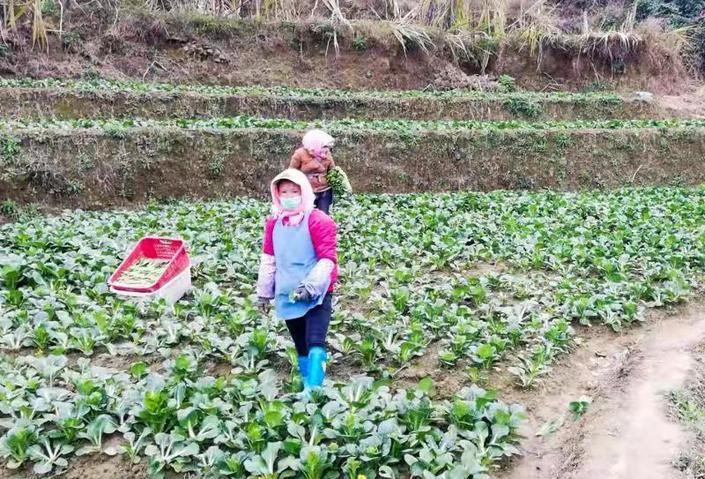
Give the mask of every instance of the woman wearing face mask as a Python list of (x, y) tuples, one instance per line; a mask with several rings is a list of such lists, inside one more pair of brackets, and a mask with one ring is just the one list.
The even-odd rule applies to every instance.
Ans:
[(334, 139), (322, 130), (311, 130), (305, 134), (302, 140), (302, 147), (296, 150), (290, 161), (289, 168), (299, 169), (308, 177), (315, 195), (315, 207), (328, 214), (334, 201), (333, 192), (327, 181), (327, 174), (335, 165), (331, 155), (331, 151), (334, 144)]
[(257, 291), (261, 311), (267, 315), (273, 298), (277, 317), (285, 320), (298, 354), (299, 370), (306, 390), (322, 386), (325, 375), (326, 351), (326, 337), (332, 313), (332, 294), (337, 275), (337, 248), (336, 225), (332, 219), (321, 211), (314, 209), (314, 193), (306, 176), (297, 169), (286, 169), (271, 182), (271, 191), (274, 215), (266, 220), (263, 247), (263, 252), (258, 276)]

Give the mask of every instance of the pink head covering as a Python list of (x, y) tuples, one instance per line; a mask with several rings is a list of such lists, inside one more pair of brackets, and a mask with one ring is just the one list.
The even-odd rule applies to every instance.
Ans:
[(303, 147), (312, 154), (318, 158), (322, 158), (322, 149), (326, 147), (331, 148), (334, 144), (334, 138), (323, 131), (317, 129), (308, 131), (304, 136), (302, 140)]
[[(296, 169), (290, 168), (285, 170), (273, 179), (270, 186), (273, 205), (272, 211), (275, 218), (279, 218), (288, 217), (288, 223), (293, 226), (298, 224), (303, 218), (306, 213), (313, 210), (315, 197), (310, 182), (304, 173)], [(278, 183), (283, 180), (288, 180), (298, 185), (301, 190), (302, 200), (297, 209), (293, 210), (284, 209), (281, 205), (278, 188)]]

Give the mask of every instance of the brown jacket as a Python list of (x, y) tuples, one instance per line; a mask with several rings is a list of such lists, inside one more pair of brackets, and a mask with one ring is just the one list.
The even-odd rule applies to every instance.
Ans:
[(319, 193), (330, 189), (326, 177), (329, 170), (335, 166), (334, 161), (329, 153), (327, 157), (320, 161), (303, 148), (298, 148), (291, 158), (289, 167), (301, 170), (309, 179), (314, 193)]

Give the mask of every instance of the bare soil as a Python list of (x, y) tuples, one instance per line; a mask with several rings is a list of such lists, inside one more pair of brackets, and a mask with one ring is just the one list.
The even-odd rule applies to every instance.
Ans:
[[(125, 457), (121, 455), (113, 456), (102, 455), (89, 455), (71, 459), (69, 463), (69, 469), (62, 473), (50, 477), (59, 477), (63, 479), (145, 479), (149, 477), (147, 470), (146, 460), (143, 458), (140, 464), (133, 464)], [(44, 476), (38, 476), (27, 469), (23, 469), (18, 471), (11, 471), (5, 468), (0, 468), (0, 479), (37, 479)]]
[[(630, 329), (621, 335), (605, 334), (598, 330), (587, 332), (582, 343), (554, 369), (540, 390), (504, 394), (502, 399), (519, 401), (527, 406), (529, 420), (522, 432), (527, 438), (523, 445), (524, 456), (514, 461), (495, 477), (503, 479), (590, 479), (594, 478), (607, 479), (675, 479), (680, 477), (673, 464), (687, 439), (687, 434), (681, 427), (669, 420), (664, 394), (682, 385), (694, 361), (691, 349), (705, 338), (705, 316), (702, 312), (703, 304), (697, 302), (668, 313), (664, 311), (655, 312), (643, 327)], [(587, 413), (577, 421), (568, 412), (568, 404), (583, 395), (591, 396), (593, 401)], [(538, 437), (537, 433), (546, 422), (563, 418), (563, 426), (554, 433)]]
[(705, 118), (705, 86), (692, 94), (680, 96), (666, 96), (658, 97), (656, 103), (657, 109), (661, 110), (663, 115), (675, 117)]
[(421, 380), (425, 378), (431, 378), (434, 382), (435, 396), (440, 399), (448, 399), (460, 391), (462, 387), (469, 384), (469, 376), (458, 369), (439, 368), (439, 360), (438, 356), (442, 345), (439, 341), (429, 346), (424, 354), (417, 362), (407, 369), (402, 370), (394, 379), (394, 387), (401, 389), (410, 389), (416, 387)]

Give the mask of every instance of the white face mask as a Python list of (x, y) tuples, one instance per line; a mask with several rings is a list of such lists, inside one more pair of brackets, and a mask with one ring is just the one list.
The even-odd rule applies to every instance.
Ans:
[(294, 210), (301, 204), (302, 200), (302, 196), (293, 196), (295, 197), (280, 198), (280, 203), (283, 209)]

